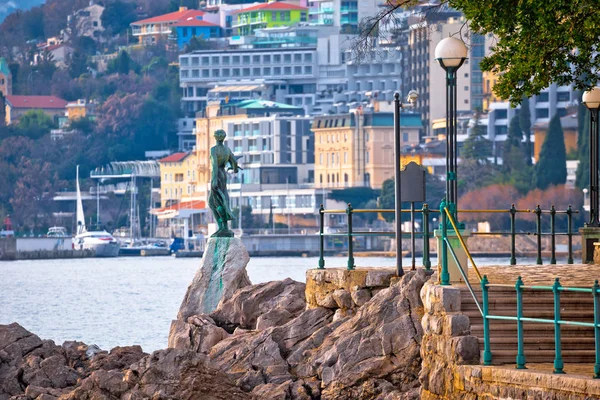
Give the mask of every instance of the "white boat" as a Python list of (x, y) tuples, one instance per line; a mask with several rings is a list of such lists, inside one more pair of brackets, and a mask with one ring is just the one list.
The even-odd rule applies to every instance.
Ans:
[(77, 198), (77, 233), (72, 240), (74, 250), (94, 250), (96, 257), (118, 257), (120, 245), (117, 240), (109, 233), (105, 230), (97, 228), (88, 230), (86, 228), (79, 182), (79, 166), (77, 166), (76, 180)]
[(69, 237), (69, 236), (65, 227), (64, 227), (52, 226), (54, 227), (50, 227), (46, 235), (46, 237), (51, 237), (62, 238)]

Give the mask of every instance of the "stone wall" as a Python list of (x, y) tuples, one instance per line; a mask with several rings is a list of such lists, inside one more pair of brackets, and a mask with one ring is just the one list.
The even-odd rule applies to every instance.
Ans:
[(395, 268), (363, 268), (352, 270), (340, 268), (331, 268), (327, 269), (315, 269), (307, 271), (306, 289), (305, 294), (308, 309), (322, 307), (335, 310), (336, 315), (333, 319), (353, 315), (357, 309), (366, 303), (376, 294), (397, 280)]
[(7, 237), (5, 238), (0, 238), (0, 260), (14, 260), (16, 256), (16, 237)]
[(421, 294), (425, 313), (422, 320), (423, 338), (421, 347), (422, 367), (419, 378), (421, 385), (421, 399), (426, 400), (457, 399), (562, 399), (579, 400), (600, 398), (600, 381), (581, 376), (565, 375), (556, 375), (552, 373), (532, 370), (517, 370), (512, 366), (479, 366), (480, 351), (477, 338), (471, 335), (469, 318), (461, 312), (460, 288), (449, 286), (439, 286), (435, 276), (422, 287)]

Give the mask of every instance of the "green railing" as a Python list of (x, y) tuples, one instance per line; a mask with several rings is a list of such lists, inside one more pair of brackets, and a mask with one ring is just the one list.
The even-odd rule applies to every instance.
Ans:
[[(509, 209), (487, 210), (458, 210), (459, 213), (504, 213), (510, 216), (510, 231), (480, 232), (470, 232), (471, 236), (500, 235), (510, 235), (510, 265), (517, 265), (516, 237), (520, 235), (525, 236), (533, 235), (537, 237), (536, 263), (542, 266), (542, 236), (551, 236), (550, 249), (551, 253), (550, 264), (556, 264), (556, 236), (568, 236), (567, 264), (573, 264), (573, 214), (579, 213), (570, 206), (565, 211), (557, 211), (553, 205), (549, 210), (542, 210), (539, 205), (534, 210), (524, 210), (516, 209), (514, 203)], [(352, 238), (360, 236), (373, 236), (396, 237), (394, 232), (380, 232), (371, 231), (367, 232), (353, 231), (353, 215), (357, 213), (395, 213), (394, 209), (353, 209), (349, 203), (345, 210), (327, 210), (321, 205), (319, 210), (320, 220), (320, 249), (319, 268), (325, 268), (324, 251), (324, 239), (328, 236), (347, 237), (349, 242), (348, 247), (348, 269), (355, 269), (354, 260)], [(440, 210), (430, 209), (425, 202), (420, 210), (415, 210), (414, 208), (401, 210), (402, 213), (410, 213), (412, 222), (415, 214), (422, 214), (422, 230), (416, 232), (414, 228), (415, 224), (411, 224), (411, 231), (402, 235), (411, 238), (411, 254), (414, 268), (415, 239), (419, 237), (423, 240), (423, 248), (422, 261), (425, 269), (431, 269), (429, 238), (433, 237), (430, 218), (431, 214), (440, 213)], [(348, 219), (348, 231), (341, 233), (324, 233), (324, 220), (325, 214), (346, 214)], [(534, 213), (536, 217), (536, 230), (532, 232), (516, 232), (516, 217), (517, 213)], [(556, 232), (556, 215), (567, 215), (567, 232)], [(542, 232), (542, 214), (548, 214), (550, 218), (550, 232)], [(440, 227), (447, 224), (441, 223)], [(446, 218), (443, 214), (441, 219)]]
[[(492, 357), (489, 321), (494, 320), (516, 321), (517, 325), (517, 344), (516, 369), (526, 369), (526, 357), (524, 351), (524, 322), (554, 324), (555, 347), (554, 374), (564, 374), (564, 364), (562, 356), (561, 339), (561, 325), (571, 325), (594, 328), (595, 350), (594, 379), (600, 379), (600, 286), (596, 279), (592, 288), (563, 287), (557, 278), (552, 286), (524, 286), (522, 279), (518, 277), (515, 286), (517, 307), (516, 316), (494, 315), (489, 313), (489, 288), (494, 287), (508, 288), (512, 285), (490, 284), (486, 275), (482, 276), (475, 265), (457, 226), (457, 225), (447, 207), (442, 202), (442, 251), (440, 280), (442, 285), (450, 285), (449, 279), (447, 251), (451, 254), (483, 319), (483, 332), (484, 338), (483, 365), (491, 365)], [(589, 293), (593, 296), (594, 323), (561, 320), (560, 292), (568, 292)], [(553, 291), (553, 303), (554, 319), (523, 317), (523, 289), (546, 291)], [(448, 238), (448, 225), (452, 227), (469, 259), (470, 259), (480, 281), (482, 292), (482, 300), (480, 304), (468, 279), (468, 273), (461, 264)], [(536, 210), (536, 214), (540, 215), (539, 206)]]

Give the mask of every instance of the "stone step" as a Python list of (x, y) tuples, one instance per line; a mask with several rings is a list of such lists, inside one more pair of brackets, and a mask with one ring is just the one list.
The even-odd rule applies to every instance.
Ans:
[[(594, 319), (593, 312), (581, 310), (561, 310), (560, 316), (562, 320), (567, 321), (593, 323)], [(548, 319), (553, 320), (554, 318), (554, 312), (551, 310), (528, 310), (524, 312), (523, 317), (530, 318)], [(489, 309), (489, 315), (506, 316), (516, 316), (516, 311), (512, 310), (499, 310)], [(472, 311), (462, 312), (469, 317), (472, 323), (483, 318), (477, 309)], [(516, 321), (505, 321), (505, 323), (516, 323)]]
[[(561, 337), (561, 346), (563, 351), (580, 350), (587, 351), (594, 348), (595, 342), (595, 337), (580, 337), (576, 336), (572, 337)], [(530, 336), (524, 335), (524, 348), (525, 352), (539, 350), (550, 350), (554, 351), (555, 347), (554, 338), (541, 338), (534, 336)], [(517, 338), (516, 337), (496, 337), (490, 338), (490, 342), (492, 349), (512, 350), (517, 351)], [(483, 348), (483, 340), (480, 336), (479, 341), (480, 347)]]
[[(550, 338), (553, 342), (554, 338), (554, 326), (550, 324), (524, 324), (523, 329), (525, 336), (537, 335), (540, 338)], [(503, 323), (497, 324), (490, 324), (490, 338), (505, 337), (511, 338), (514, 337), (516, 341), (517, 329), (516, 323), (509, 324)], [(561, 335), (563, 338), (570, 337), (594, 337), (594, 331), (592, 327), (569, 326), (562, 325), (561, 328)], [(471, 334), (481, 338), (483, 337), (483, 326), (479, 320), (479, 323), (471, 324)]]

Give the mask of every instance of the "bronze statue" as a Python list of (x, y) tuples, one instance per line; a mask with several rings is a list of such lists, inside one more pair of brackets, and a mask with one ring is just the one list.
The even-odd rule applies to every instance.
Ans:
[[(227, 170), (232, 170), (235, 174), (241, 169), (238, 165), (237, 160), (232, 151), (223, 143), (226, 137), (226, 132), (223, 130), (216, 130), (214, 134), (217, 144), (210, 149), (210, 157), (212, 170), (211, 183), (211, 190), (208, 199), (209, 206), (218, 224), (218, 230), (210, 237), (233, 237), (234, 233), (228, 227), (228, 221), (235, 219), (229, 205), (229, 196), (227, 190)], [(231, 167), (226, 170), (228, 163)]]

